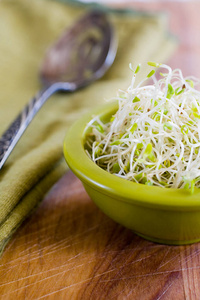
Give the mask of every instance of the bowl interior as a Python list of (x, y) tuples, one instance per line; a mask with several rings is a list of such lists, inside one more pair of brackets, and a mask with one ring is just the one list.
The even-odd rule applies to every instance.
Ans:
[(170, 189), (144, 185), (136, 183), (120, 178), (115, 175), (111, 174), (97, 166), (88, 156), (85, 151), (85, 142), (87, 138), (87, 135), (90, 130), (88, 126), (95, 116), (99, 115), (101, 120), (104, 122), (108, 121), (118, 108), (118, 104), (115, 102), (111, 103), (108, 103), (91, 111), (78, 120), (70, 129), (66, 135), (64, 142), (64, 156), (69, 166), (81, 181), (97, 189), (101, 189), (102, 193), (116, 197), (122, 201), (143, 206), (158, 207), (156, 208), (179, 210), (194, 210), (200, 207), (200, 189), (195, 189), (195, 193), (191, 194), (187, 190), (181, 189)]

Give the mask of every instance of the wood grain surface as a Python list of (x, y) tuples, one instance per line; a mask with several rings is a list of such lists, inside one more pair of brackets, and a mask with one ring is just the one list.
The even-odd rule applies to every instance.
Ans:
[[(115, 223), (103, 214), (93, 203), (85, 191), (80, 181), (69, 171), (50, 191), (34, 215), (27, 220), (21, 227), (8, 245), (0, 262), (0, 299), (93, 299), (134, 299), (138, 300), (161, 299), (179, 300), (186, 299), (200, 299), (200, 243), (187, 246), (165, 246), (149, 242), (137, 236), (132, 232)], [(135, 1), (126, 5), (143, 9), (163, 10), (169, 13), (171, 31), (179, 37), (180, 45), (177, 51), (169, 62), (172, 67), (181, 67), (185, 76), (191, 74), (200, 77), (200, 2), (169, 2), (165, 1), (155, 2), (148, 2), (139, 3)]]

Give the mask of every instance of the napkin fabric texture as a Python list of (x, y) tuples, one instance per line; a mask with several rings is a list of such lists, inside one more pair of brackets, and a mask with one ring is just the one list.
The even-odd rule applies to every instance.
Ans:
[[(175, 39), (167, 31), (167, 17), (162, 14), (147, 14), (130, 11), (119, 11), (101, 7), (106, 10), (115, 28), (119, 44), (116, 58), (113, 65), (102, 79), (79, 91), (69, 94), (57, 94), (51, 97), (34, 119), (11, 154), (0, 173), (0, 254), (14, 232), (38, 205), (52, 185), (67, 171), (67, 166), (64, 160), (62, 149), (64, 137), (70, 125), (85, 112), (115, 96), (118, 89), (126, 89), (131, 81), (132, 73), (128, 66), (130, 62), (135, 68), (138, 63), (142, 63), (142, 70), (138, 75), (140, 79), (146, 73), (150, 71), (146, 67), (146, 61), (165, 62), (173, 52), (177, 44)], [(60, 35), (64, 29), (68, 27), (87, 10), (94, 6), (100, 8), (94, 4), (90, 5), (83, 5), (77, 2), (41, 0), (30, 1), (26, 0), (1, 0), (0, 5), (0, 113), (0, 136), (25, 105), (41, 87), (38, 77), (38, 71), (46, 50)]]

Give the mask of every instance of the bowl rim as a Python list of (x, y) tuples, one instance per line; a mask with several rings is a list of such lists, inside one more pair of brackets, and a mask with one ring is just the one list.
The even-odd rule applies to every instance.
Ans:
[(169, 189), (153, 186), (149, 186), (132, 182), (109, 173), (98, 166), (89, 158), (84, 149), (84, 140), (88, 123), (97, 115), (101, 117), (107, 114), (110, 114), (117, 110), (119, 104), (115, 101), (113, 102), (109, 102), (94, 109), (88, 112), (72, 125), (66, 134), (64, 139), (63, 148), (64, 156), (67, 163), (70, 168), (81, 181), (91, 186), (97, 190), (101, 189), (101, 192), (106, 195), (111, 195), (120, 201), (124, 201), (132, 204), (136, 204), (142, 206), (147, 206), (173, 210), (194, 210), (198, 208), (200, 209), (200, 189), (195, 188), (195, 192), (193, 194), (183, 189)]

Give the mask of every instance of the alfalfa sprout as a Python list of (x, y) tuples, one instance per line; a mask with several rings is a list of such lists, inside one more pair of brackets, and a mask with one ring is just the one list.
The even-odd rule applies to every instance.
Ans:
[[(149, 62), (148, 64), (153, 68), (149, 73), (139, 84), (135, 85), (135, 79), (141, 67), (139, 64), (134, 71), (131, 65), (130, 68), (133, 72), (131, 84), (126, 91), (119, 91), (115, 98), (118, 102), (119, 107), (116, 113), (111, 118), (109, 122), (105, 124), (97, 116), (89, 125), (92, 129), (88, 141), (89, 148), (88, 152), (91, 158), (97, 165), (111, 173), (131, 181), (148, 185), (170, 188), (184, 188), (193, 192), (195, 187), (200, 188), (200, 93), (195, 87), (200, 81), (193, 77), (188, 77), (184, 78), (180, 69), (176, 69), (172, 70), (168, 65)], [(153, 83), (145, 85), (145, 81), (149, 82), (150, 78)]]

